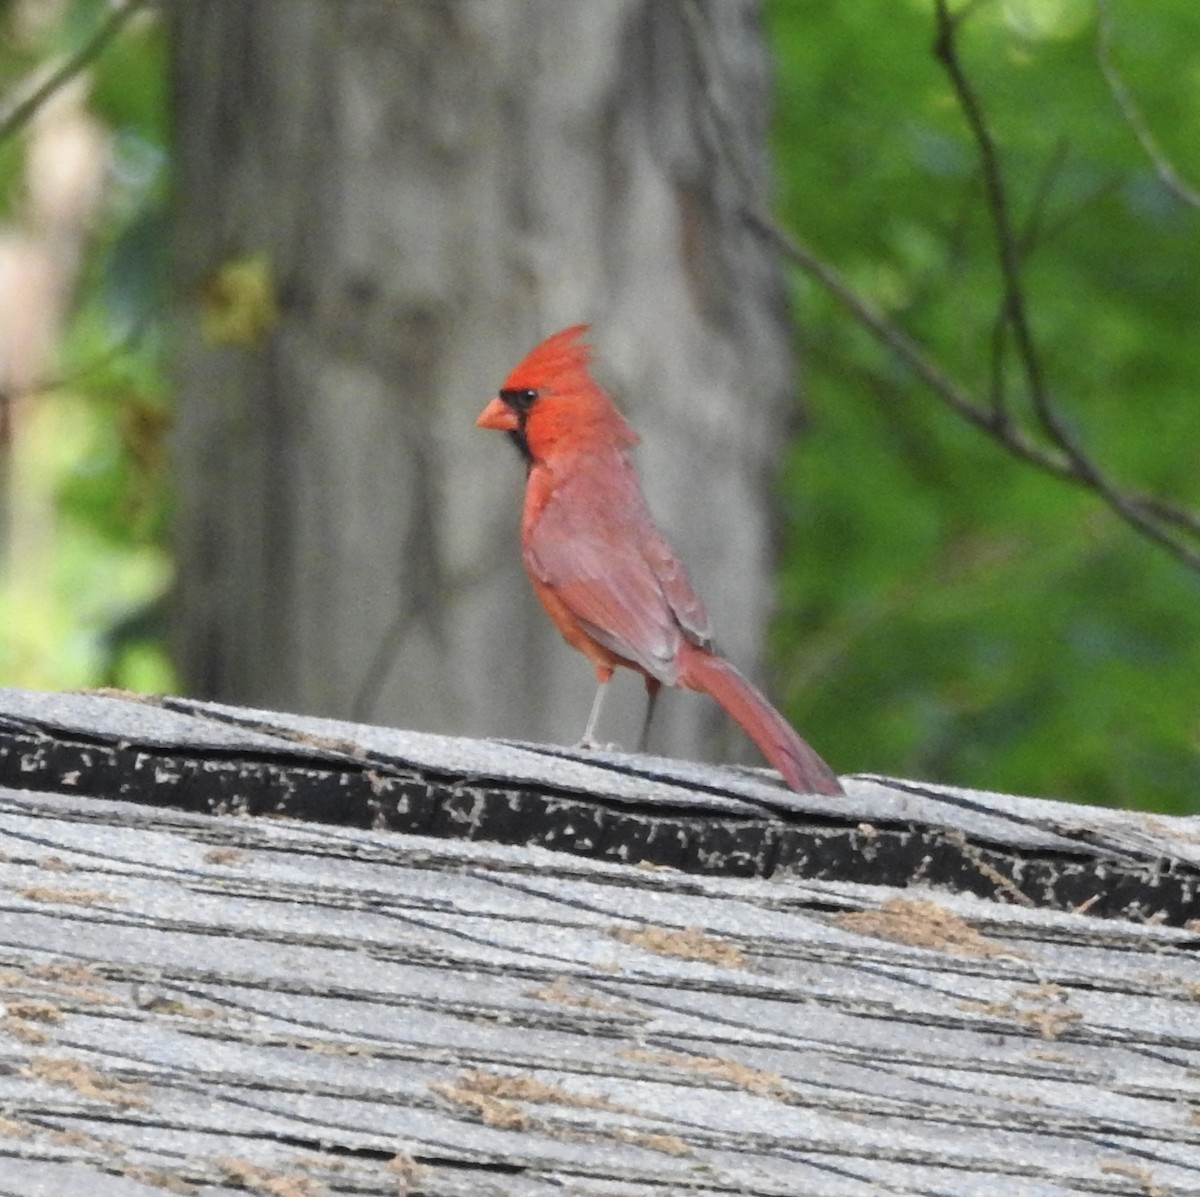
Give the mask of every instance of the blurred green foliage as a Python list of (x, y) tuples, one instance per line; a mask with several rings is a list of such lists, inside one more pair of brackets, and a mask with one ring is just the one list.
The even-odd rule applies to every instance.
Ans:
[[(53, 384), (15, 399), (5, 424), (11, 439), (0, 449), (0, 508), (6, 518), (0, 574), (0, 684), (51, 687), (113, 685), (142, 690), (170, 690), (174, 680), (165, 649), (161, 603), (171, 577), (167, 540), (166, 436), (169, 428), (162, 346), (165, 308), (163, 215), (166, 201), (167, 125), (165, 50), (161, 20), (149, 9), (123, 28), (82, 74), (87, 113), (98, 125), (106, 145), (103, 195), (86, 234), (82, 259), (56, 348), (37, 376)], [(8, 96), (87, 41), (113, 11), (106, 0), (67, 0), (62, 5), (13, 0), (0, 6), (0, 92)], [(0, 142), (0, 239), (38, 236), (36, 216), (29, 211), (25, 175), (28, 128)]]
[[(807, 415), (782, 477), (786, 541), (774, 649), (792, 717), (839, 768), (924, 777), (990, 788), (1170, 810), (1200, 812), (1196, 700), (1200, 670), (1200, 580), (1127, 529), (1094, 498), (1013, 459), (956, 418), (890, 358), (809, 278), (792, 273)], [(1118, 110), (1097, 67), (1093, 0), (988, 0), (973, 6), (963, 36), (963, 59), (993, 125), (1019, 226), (1038, 230), (1026, 273), (1030, 309), (1054, 399), (1093, 455), (1118, 477), (1200, 507), (1195, 381), (1200, 377), (1200, 341), (1193, 328), (1200, 299), (1200, 215), (1167, 191)], [(168, 112), (162, 23), (148, 12), (127, 27), (89, 68), (89, 108), (112, 138), (107, 186), (54, 372), (68, 383), (38, 396), (33, 485), (55, 496), (55, 551), (47, 589), (35, 592), (0, 573), (0, 683), (53, 686), (112, 684), (152, 690), (172, 688), (159, 609), (169, 581), (162, 334), (168, 294), (163, 271)], [(987, 394), (1000, 279), (974, 149), (944, 72), (932, 56), (932, 0), (766, 0), (767, 24), (777, 58), (776, 159), (780, 218), (977, 394)], [(1200, 179), (1200, 10), (1192, 0), (1114, 0), (1113, 56), (1167, 155), (1187, 180)], [(86, 40), (109, 10), (106, 0), (67, 0), (52, 20), (0, 41), (0, 89)], [(21, 220), (24, 138), (0, 141), (0, 223)], [(1013, 412), (1028, 415), (1014, 363), (1009, 363)], [(4, 29), (22, 0), (0, 0)]]
[[(1011, 457), (958, 419), (861, 331), (818, 285), (797, 271), (792, 278), (808, 418), (782, 479), (788, 533), (774, 646), (791, 715), (836, 766), (1095, 802), (1200, 813), (1200, 579), (1127, 528), (1095, 498)], [(1098, 66), (1096, 10), (1090, 0), (994, 0), (973, 6), (962, 28), (962, 61), (991, 121), (1019, 229), (1038, 230), (1026, 271), (1027, 299), (1052, 397), (1093, 457), (1117, 478), (1200, 508), (1200, 336), (1200, 214), (1167, 190), (1115, 104)], [(1001, 290), (994, 239), (983, 200), (978, 154), (944, 71), (933, 55), (933, 4), (927, 0), (767, 0), (767, 19), (777, 58), (776, 161), (780, 218), (986, 403)], [(1189, 0), (1112, 3), (1112, 57), (1163, 150), (1185, 179), (1200, 182), (1200, 8)], [(1013, 415), (1029, 416), (1016, 362), (1006, 362)]]

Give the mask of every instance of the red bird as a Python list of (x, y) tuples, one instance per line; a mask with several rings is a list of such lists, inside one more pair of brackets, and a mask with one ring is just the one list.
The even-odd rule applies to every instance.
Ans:
[(707, 692), (726, 710), (797, 793), (843, 794), (836, 775), (750, 682), (713, 651), (707, 614), (693, 591), (683, 567), (651, 519), (628, 453), (639, 439), (588, 370), (589, 349), (581, 339), (588, 326), (578, 324), (554, 334), (532, 350), (511, 373), (477, 419), (477, 426), (506, 431), (527, 461), (527, 481), (521, 529), (523, 559), (535, 593), (566, 641), (591, 661), (600, 683), (582, 743), (591, 746), (606, 686), (617, 665), (641, 672), (650, 698), (639, 750), (644, 746), (657, 693), (663, 684)]

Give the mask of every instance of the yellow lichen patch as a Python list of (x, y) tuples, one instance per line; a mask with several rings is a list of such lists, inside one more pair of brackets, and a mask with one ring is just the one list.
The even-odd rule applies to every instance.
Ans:
[(31, 1137), (36, 1133), (38, 1128), (28, 1123), (8, 1117), (0, 1116), (0, 1137), (24, 1139)]
[(1067, 1005), (1069, 994), (1063, 987), (1052, 983), (1047, 983), (1031, 989), (1015, 990), (1011, 1001), (986, 1002), (972, 1001), (959, 1001), (959, 1008), (991, 1017), (1013, 1021), (1037, 1031), (1044, 1040), (1058, 1039), (1068, 1027), (1082, 1020), (1082, 1015)]
[[(518, 1103), (561, 1105), (599, 1110), (611, 1113), (642, 1115), (642, 1111), (614, 1103), (606, 1098), (574, 1093), (560, 1085), (543, 1082), (528, 1074), (500, 1074), (474, 1069), (461, 1073), (454, 1084), (432, 1083), (430, 1089), (448, 1100), (472, 1111), (487, 1125), (515, 1131), (535, 1130), (562, 1138), (593, 1140), (596, 1134), (583, 1132), (574, 1124), (560, 1126), (552, 1121), (535, 1117), (525, 1112)], [(620, 1127), (606, 1127), (598, 1133), (603, 1137), (633, 1144), (674, 1155), (685, 1154), (689, 1150), (683, 1140), (673, 1135), (639, 1131)]]
[(1123, 1161), (1113, 1161), (1100, 1164), (1100, 1171), (1106, 1174), (1122, 1176), (1131, 1180), (1140, 1185), (1146, 1197), (1170, 1197), (1170, 1190), (1155, 1183), (1150, 1169), (1144, 1166), (1127, 1163)]
[(52, 1002), (36, 999), (12, 999), (4, 1002), (4, 1008), (10, 1017), (23, 1020), (57, 1024), (62, 1021), (63, 1013), (60, 1007)]
[(739, 946), (731, 942), (708, 935), (694, 925), (679, 929), (655, 926), (637, 927), (610, 927), (608, 934), (614, 939), (660, 954), (690, 960), (707, 962), (733, 968), (743, 968), (747, 966), (745, 954)]
[(30, 886), (21, 888), (16, 891), (18, 895), (33, 901), (73, 905), (89, 905), (119, 903), (122, 899), (118, 896), (104, 891), (85, 889), (65, 889), (47, 886)]
[(334, 1056), (357, 1056), (372, 1057), (376, 1054), (376, 1050), (365, 1044), (351, 1042), (315, 1039), (303, 1039), (296, 1038), (293, 1044), (299, 1048), (319, 1054)]
[(387, 1164), (387, 1169), (398, 1177), (401, 1185), (400, 1197), (409, 1192), (414, 1186), (418, 1186), (428, 1181), (433, 1176), (433, 1169), (425, 1165), (419, 1163), (409, 1155), (401, 1153), (393, 1157)]
[(460, 1074), (457, 1083), (459, 1087), (484, 1095), (515, 1101), (522, 1101), (538, 1104), (555, 1104), (611, 1110), (623, 1109), (604, 1098), (574, 1093), (558, 1085), (546, 1084), (527, 1074), (497, 1074), (478, 1069), (473, 1069)]
[(227, 1157), (216, 1161), (226, 1179), (256, 1193), (264, 1194), (268, 1197), (321, 1197), (325, 1190), (323, 1185), (313, 1179), (293, 1174), (275, 1171), (236, 1157)]
[(475, 1092), (469, 1089), (442, 1082), (435, 1082), (430, 1085), (431, 1090), (454, 1104), (472, 1110), (486, 1125), (511, 1130), (525, 1130), (529, 1124), (529, 1119), (520, 1108), (511, 1102)]
[(643, 1049), (628, 1049), (618, 1053), (621, 1057), (677, 1069), (700, 1073), (761, 1096), (786, 1098), (788, 1090), (782, 1078), (775, 1074), (752, 1068), (729, 1058), (696, 1056), (684, 1053)]
[(52, 962), (44, 965), (33, 966), (27, 970), (29, 976), (36, 979), (71, 985), (95, 984), (103, 982), (103, 978), (98, 974), (93, 966), (85, 964)]
[(609, 1000), (574, 991), (567, 977), (559, 975), (551, 984), (525, 991), (525, 995), (541, 1001), (553, 1002), (578, 1008), (627, 1014), (642, 1015), (643, 1011), (632, 1003)]
[(1057, 1039), (1070, 1026), (1082, 1020), (1082, 1014), (1068, 1006), (1069, 992), (1063, 987), (1053, 983), (1045, 983), (1035, 988), (1016, 991), (1014, 999), (1028, 1008), (1018, 1008), (1015, 1016), (1018, 1021), (1037, 1030), (1044, 1039)]
[(103, 979), (90, 964), (37, 964), (29, 970), (29, 975), (43, 981), (60, 981), (65, 985), (82, 985), (95, 984)]
[(204, 853), (203, 859), (206, 863), (215, 864), (231, 864), (244, 862), (247, 854), (241, 849), (230, 847), (214, 847)]
[(73, 1129), (54, 1131), (49, 1134), (49, 1141), (55, 1145), (117, 1158), (124, 1154), (126, 1150), (125, 1146), (113, 1140), (102, 1138)]
[(887, 900), (879, 909), (840, 913), (834, 916), (834, 921), (845, 930), (915, 946), (941, 950), (964, 955), (983, 956), (1020, 956), (1019, 952), (984, 936), (959, 916), (934, 902), (896, 897)]
[(671, 1135), (639, 1132), (617, 1127), (611, 1133), (613, 1138), (635, 1145), (676, 1156), (688, 1154), (689, 1150), (687, 1145), (679, 1136)]
[(204, 339), (214, 345), (230, 344), (252, 347), (258, 345), (280, 320), (275, 280), (269, 260), (265, 254), (258, 253), (230, 259), (223, 263), (205, 280), (200, 289), (200, 327)]
[(149, 1104), (143, 1095), (145, 1085), (129, 1083), (106, 1076), (86, 1063), (71, 1058), (33, 1055), (22, 1071), (24, 1075), (53, 1084), (70, 1087), (86, 1099), (100, 1101), (126, 1108), (141, 1108)]
[(34, 1024), (18, 1018), (6, 1017), (0, 1020), (0, 1031), (18, 1041), (33, 1045), (43, 1045), (50, 1041), (50, 1036), (43, 1030)]
[(197, 1192), (198, 1188), (181, 1177), (163, 1170), (129, 1164), (120, 1169), (121, 1174), (131, 1179), (186, 1197)]
[(525, 1130), (535, 1127), (545, 1130), (551, 1129), (547, 1124), (527, 1114), (517, 1103), (561, 1105), (620, 1113), (641, 1113), (633, 1108), (619, 1105), (605, 1098), (587, 1094), (574, 1093), (560, 1085), (546, 1083), (526, 1073), (510, 1074), (492, 1073), (479, 1068), (461, 1072), (454, 1084), (434, 1083), (429, 1087), (446, 1099), (472, 1110), (488, 1125), (514, 1130)]
[(124, 999), (96, 987), (106, 982), (91, 965), (52, 963), (23, 968), (0, 971), (0, 988), (15, 989), (32, 987), (55, 996), (82, 1003), (99, 1004), (120, 1004)]
[(38, 1024), (56, 1024), (62, 1021), (63, 1013), (59, 1006), (52, 1002), (29, 998), (13, 998), (0, 1002), (0, 1013), (4, 1014), (0, 1021), (0, 1031), (24, 1043), (39, 1045), (46, 1043), (50, 1037)]
[(216, 1008), (195, 1005), (176, 999), (159, 996), (155, 996), (140, 1004), (139, 1008), (145, 1012), (175, 1016), (207, 1021), (227, 1017), (222, 1011)]
[(1075, 1057), (1060, 1051), (1038, 1048), (1031, 1048), (1025, 1053), (1029, 1058), (1056, 1064), (1069, 1065), (1075, 1065), (1079, 1063)]

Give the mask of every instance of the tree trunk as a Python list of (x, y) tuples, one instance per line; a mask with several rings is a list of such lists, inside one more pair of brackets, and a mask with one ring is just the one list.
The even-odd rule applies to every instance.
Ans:
[[(502, 437), (475, 430), (472, 420), (516, 360), (541, 337), (570, 322), (590, 321), (599, 374), (644, 439), (638, 457), (651, 506), (710, 608), (722, 651), (753, 673), (769, 611), (772, 547), (769, 493), (793, 383), (782, 272), (740, 217), (741, 189), (714, 142), (702, 76), (682, 4), (655, 0), (192, 0), (172, 7), (178, 164), (175, 233), (183, 288), (194, 298), (228, 260), (263, 253), (278, 285), (279, 321), (252, 346), (205, 343), (195, 305), (185, 309), (179, 361), (176, 649), (184, 687), (197, 696), (369, 719), (418, 729), (573, 741), (581, 732), (594, 684), (587, 663), (563, 644), (533, 598), (520, 568), (516, 529), (524, 470)], [(731, 128), (752, 170), (765, 178), (769, 77), (756, 0), (709, 0), (697, 6)], [(680, 755), (720, 756), (727, 722), (702, 695), (664, 695), (653, 747)], [(601, 732), (630, 742), (641, 715), (640, 685), (629, 677)]]

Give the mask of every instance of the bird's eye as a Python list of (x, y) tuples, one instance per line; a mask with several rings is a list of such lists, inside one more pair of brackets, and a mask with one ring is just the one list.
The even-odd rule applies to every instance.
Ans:
[(505, 388), (498, 393), (502, 401), (513, 410), (519, 414), (523, 414), (527, 412), (538, 397), (538, 390), (529, 388)]

